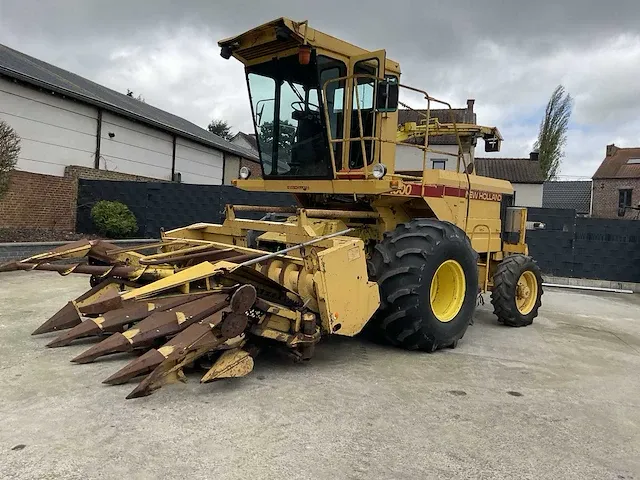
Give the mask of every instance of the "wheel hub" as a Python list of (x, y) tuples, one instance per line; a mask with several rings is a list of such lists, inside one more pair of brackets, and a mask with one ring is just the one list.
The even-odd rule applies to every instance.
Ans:
[(439, 266), (434, 275), (431, 283), (430, 294), (430, 300), (431, 308), (434, 314), (439, 321), (445, 323), (451, 321), (459, 312), (463, 306), (466, 289), (466, 280), (464, 272), (461, 265), (456, 260), (447, 260)]
[(530, 271), (526, 271), (521, 274), (518, 280), (516, 287), (516, 305), (520, 314), (527, 315), (532, 311), (536, 303), (538, 292), (538, 284), (537, 279), (534, 273)]

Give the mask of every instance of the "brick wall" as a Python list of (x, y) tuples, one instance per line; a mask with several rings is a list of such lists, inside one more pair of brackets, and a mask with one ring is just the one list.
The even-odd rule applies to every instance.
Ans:
[(163, 182), (164, 180), (112, 171), (94, 169), (94, 168), (78, 166), (67, 166), (65, 169), (65, 176), (87, 179), (100, 180), (127, 181), (156, 182)]
[(245, 159), (241, 159), (240, 163), (240, 167), (247, 166), (251, 172), (251, 178), (262, 178), (262, 172), (260, 164), (257, 162), (252, 161)]
[(0, 199), (0, 228), (35, 228), (68, 231), (74, 231), (76, 222), (77, 184), (79, 178), (101, 180), (150, 182), (161, 182), (162, 180), (133, 175), (78, 166), (66, 166), (65, 171), (65, 176), (61, 177), (17, 171), (11, 173), (9, 190), (4, 197)]
[(76, 201), (77, 181), (70, 177), (58, 177), (19, 171), (15, 171), (11, 173), (8, 192), (0, 200), (0, 227), (13, 228), (37, 227), (73, 231), (75, 227)]
[[(619, 197), (619, 189), (633, 189), (632, 196), (632, 206), (637, 206), (640, 201), (640, 179), (593, 179), (593, 207), (592, 216), (602, 218), (622, 218), (617, 216)], [(638, 212), (634, 210), (627, 210), (626, 214), (624, 218), (633, 219)]]

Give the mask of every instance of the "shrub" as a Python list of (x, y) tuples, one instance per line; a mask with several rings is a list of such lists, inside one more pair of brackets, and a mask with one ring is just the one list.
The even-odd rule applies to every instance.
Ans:
[(138, 228), (137, 222), (135, 217), (126, 204), (119, 202), (115, 202), (102, 200), (96, 203), (91, 210), (91, 218), (99, 233), (112, 238), (121, 238), (129, 236), (137, 232)]
[(0, 198), (5, 193), (8, 188), (9, 180), (9, 174), (14, 168), (17, 162), (18, 156), (20, 152), (20, 138), (16, 132), (5, 122), (0, 119)]

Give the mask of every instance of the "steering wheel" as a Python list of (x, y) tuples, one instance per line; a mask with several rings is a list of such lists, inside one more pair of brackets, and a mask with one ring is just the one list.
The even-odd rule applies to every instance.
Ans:
[[(304, 113), (305, 111), (305, 106), (305, 102), (301, 101), (296, 101), (291, 103), (291, 108), (295, 111), (299, 111), (297, 112)], [(310, 107), (315, 107), (318, 112), (320, 110), (318, 105), (313, 104), (309, 102), (309, 103), (306, 104)]]

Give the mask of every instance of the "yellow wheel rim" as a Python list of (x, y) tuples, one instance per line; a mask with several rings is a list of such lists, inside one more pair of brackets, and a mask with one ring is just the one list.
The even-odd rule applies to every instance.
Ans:
[(437, 319), (441, 322), (449, 322), (457, 315), (463, 306), (466, 289), (466, 280), (464, 272), (460, 264), (454, 260), (447, 260), (440, 265), (435, 273), (431, 283), (430, 294), (430, 301), (432, 310)]
[(525, 315), (529, 314), (535, 306), (538, 294), (538, 283), (535, 274), (531, 271), (526, 271), (521, 274), (516, 286), (516, 305), (520, 314)]

